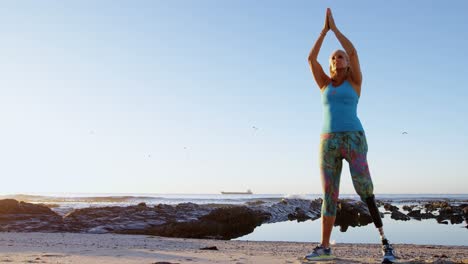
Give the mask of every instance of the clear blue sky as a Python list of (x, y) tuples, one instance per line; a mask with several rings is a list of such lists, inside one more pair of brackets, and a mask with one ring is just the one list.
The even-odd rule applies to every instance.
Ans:
[[(31, 1), (5, 1), (0, 4), (0, 157), (1, 193), (52, 192), (128, 193), (218, 193), (222, 190), (245, 190), (250, 187), (255, 193), (282, 193), (297, 194), (321, 192), (318, 162), (318, 150), (322, 119), (320, 94), (308, 67), (307, 56), (323, 25), (326, 8), (331, 6), (338, 28), (352, 41), (359, 53), (364, 80), (358, 113), (366, 131), (369, 147), (368, 157), (376, 193), (468, 193), (467, 161), (468, 131), (468, 87), (465, 80), (468, 75), (468, 1), (435, 2), (419, 1), (213, 1)], [(333, 34), (327, 34), (318, 60), (327, 68), (329, 54), (340, 46)], [(342, 173), (341, 193), (354, 193), (346, 164)]]

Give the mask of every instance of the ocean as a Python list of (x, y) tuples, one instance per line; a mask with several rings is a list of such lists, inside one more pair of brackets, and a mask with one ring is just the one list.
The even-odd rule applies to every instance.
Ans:
[[(284, 198), (314, 199), (321, 198), (321, 194), (263, 194), (241, 195), (203, 194), (114, 194), (56, 193), (30, 193), (26, 194), (0, 195), (0, 199), (12, 198), (29, 202), (49, 204), (53, 210), (60, 214), (64, 214), (76, 208), (111, 206), (129, 206), (144, 202), (149, 206), (160, 204), (176, 204), (189, 202), (200, 204), (243, 204), (254, 201), (262, 201), (266, 203), (275, 203)], [(391, 220), (390, 215), (385, 214), (383, 221), (386, 235), (392, 243), (399, 243), (451, 245), (459, 245), (468, 246), (468, 232), (467, 223), (459, 224), (439, 224), (435, 219), (402, 221)], [(269, 224), (264, 224), (256, 228), (252, 233), (234, 240), (266, 241), (317, 242), (320, 238), (320, 219), (301, 222), (291, 221)], [(390, 202), (400, 208), (404, 205), (416, 204), (421, 202), (435, 200), (444, 200), (456, 203), (468, 203), (468, 194), (383, 194), (376, 195), (376, 199)], [(351, 227), (345, 232), (341, 232), (337, 226), (332, 233), (332, 240), (336, 243), (379, 243), (379, 235), (373, 224), (365, 226)], [(352, 199), (359, 200), (357, 194), (340, 194), (341, 199)]]

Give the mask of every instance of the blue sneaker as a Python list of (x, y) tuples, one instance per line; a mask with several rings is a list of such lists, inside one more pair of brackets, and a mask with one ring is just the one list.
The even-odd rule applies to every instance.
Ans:
[(311, 261), (316, 261), (331, 260), (335, 258), (332, 254), (331, 248), (324, 248), (321, 244), (317, 246), (316, 246), (311, 253), (305, 256), (304, 255), (304, 260)]
[(385, 264), (395, 263), (396, 259), (395, 254), (393, 247), (389, 244), (387, 239), (383, 239), (382, 242), (382, 254), (383, 256), (382, 263)]

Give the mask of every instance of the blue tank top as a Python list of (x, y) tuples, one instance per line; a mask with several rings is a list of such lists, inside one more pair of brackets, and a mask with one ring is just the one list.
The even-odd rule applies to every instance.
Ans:
[(331, 83), (328, 85), (322, 93), (322, 100), (324, 116), (324, 121), (322, 131), (322, 133), (342, 132), (349, 131), (362, 131), (364, 130), (360, 121), (357, 115), (357, 107), (359, 98), (356, 92), (349, 82), (347, 80), (337, 87), (333, 87)]

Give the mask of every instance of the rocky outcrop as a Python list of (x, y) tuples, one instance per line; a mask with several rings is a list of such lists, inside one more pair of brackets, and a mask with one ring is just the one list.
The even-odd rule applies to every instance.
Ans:
[(426, 219), (430, 219), (435, 218), (439, 224), (444, 224), (460, 224), (464, 221), (468, 224), (468, 204), (463, 203), (459, 204), (451, 204), (447, 201), (429, 201), (431, 202), (426, 202), (419, 206), (417, 205), (413, 205), (404, 207), (404, 209), (409, 211), (408, 216), (412, 218), (417, 220)]
[(64, 222), (66, 229), (72, 232), (103, 233), (116, 233), (125, 231), (132, 232), (132, 231), (145, 230), (152, 227), (165, 224), (169, 222), (188, 222), (196, 220), (202, 216), (207, 214), (213, 209), (206, 206), (205, 207), (190, 203), (184, 203), (176, 206), (164, 205), (158, 205), (153, 207), (149, 207), (144, 204), (134, 206), (120, 207), (116, 206), (112, 207), (105, 207), (77, 209), (64, 216)]
[(265, 220), (269, 218), (269, 215), (256, 212), (244, 206), (236, 206), (238, 207), (226, 208), (219, 208), (214, 210), (197, 220), (185, 222), (177, 222), (171, 221), (167, 223), (144, 229), (136, 230), (124, 230), (117, 233), (136, 234), (146, 234), (169, 237), (202, 238), (222, 239), (226, 240), (239, 237), (253, 232), (256, 227), (262, 224)]
[(445, 221), (450, 221), (451, 224), (461, 224), (464, 220), (468, 221), (467, 214), (468, 208), (467, 210), (468, 206), (467, 204), (462, 204), (458, 206), (452, 206), (447, 204), (439, 209), (439, 214), (436, 218), (436, 219), (439, 223)]
[[(278, 202), (251, 202), (245, 205), (205, 204), (183, 203), (176, 205), (169, 205), (161, 204), (154, 206), (149, 206), (143, 202), (133, 206), (121, 207), (117, 206), (101, 207), (92, 207), (81, 209), (76, 209), (62, 216), (43, 205), (20, 202), (10, 199), (0, 200), (0, 231), (7, 232), (11, 231), (20, 232), (67, 232), (144, 234), (174, 237), (230, 239), (239, 237), (250, 233), (258, 226), (264, 223), (271, 223), (287, 221), (299, 221), (314, 220), (320, 217), (322, 200), (283, 199)], [(391, 212), (391, 218), (399, 220), (407, 220), (411, 217), (417, 219), (436, 218), (439, 223), (448, 224), (458, 224), (467, 221), (468, 209), (468, 204), (454, 205), (442, 203), (434, 203), (417, 207), (407, 207), (412, 209), (407, 215), (400, 212), (397, 207), (390, 204), (378, 203)], [(366, 205), (360, 201), (350, 200), (339, 200), (335, 225), (340, 227), (341, 231), (346, 231), (349, 226), (355, 227), (370, 224), (372, 220)], [(425, 213), (420, 212), (422, 208), (426, 209)]]
[(102, 233), (148, 234), (175, 237), (229, 239), (239, 237), (252, 232), (254, 228), (264, 223), (270, 223), (291, 220), (302, 221), (306, 219), (317, 219), (320, 215), (321, 200), (312, 201), (296, 199), (286, 200), (273, 204), (257, 203), (249, 207), (236, 205), (210, 204), (202, 205), (191, 203), (183, 203), (176, 205), (167, 205), (161, 204), (151, 207), (143, 203), (133, 206), (121, 207), (117, 206), (101, 207), (92, 207), (81, 209), (76, 209), (62, 217), (46, 206), (38, 205), (8, 199), (0, 201), (0, 220), (2, 224), (0, 231), (22, 231)]
[(40, 231), (44, 232), (53, 231), (64, 231), (63, 222), (62, 217), (46, 206), (42, 205), (21, 202), (11, 199), (0, 200), (0, 231), (35, 232)]

